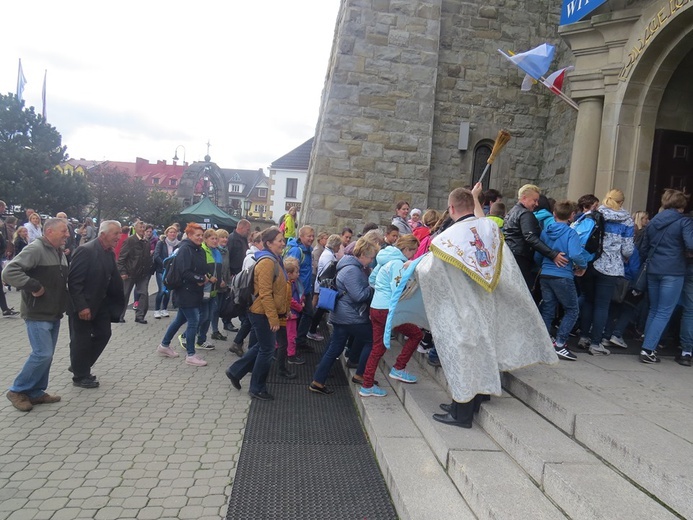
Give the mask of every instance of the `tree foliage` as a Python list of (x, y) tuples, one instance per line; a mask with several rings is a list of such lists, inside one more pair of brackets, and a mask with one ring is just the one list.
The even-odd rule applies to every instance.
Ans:
[(11, 94), (0, 95), (0, 195), (6, 202), (35, 208), (39, 211), (51, 214), (62, 211), (77, 215), (81, 213), (81, 208), (88, 202), (86, 187), (82, 176), (62, 175), (53, 169), (67, 158), (66, 147), (62, 145), (62, 138), (59, 132), (40, 115), (36, 113), (34, 107), (25, 108), (24, 103)]
[(166, 192), (158, 190), (151, 190), (148, 195), (145, 209), (139, 213), (140, 218), (146, 222), (159, 226), (166, 227), (175, 221), (178, 217), (182, 207), (178, 199), (174, 196)]

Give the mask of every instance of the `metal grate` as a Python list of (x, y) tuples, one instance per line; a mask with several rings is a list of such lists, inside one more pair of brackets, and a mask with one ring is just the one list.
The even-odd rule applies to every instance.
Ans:
[(270, 402), (252, 401), (229, 504), (227, 520), (285, 520), (319, 518), (335, 520), (396, 520), (397, 516), (374, 454), (361, 425), (346, 378), (338, 362), (327, 382), (335, 392), (328, 397), (309, 392), (308, 386), (322, 353), (301, 353), (306, 365), (289, 367), (299, 375), (294, 381), (278, 378), (273, 367), (267, 386), (276, 399)]

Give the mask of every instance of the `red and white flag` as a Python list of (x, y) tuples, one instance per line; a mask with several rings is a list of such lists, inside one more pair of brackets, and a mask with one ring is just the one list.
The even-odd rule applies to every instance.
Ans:
[(568, 66), (553, 73), (544, 80), (543, 79), (543, 84), (553, 92), (559, 96), (562, 91), (563, 83), (565, 76), (566, 72), (574, 70), (574, 66)]

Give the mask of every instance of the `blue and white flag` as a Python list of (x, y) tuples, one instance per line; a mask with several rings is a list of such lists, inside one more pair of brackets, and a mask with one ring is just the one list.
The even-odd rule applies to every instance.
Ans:
[(498, 49), (498, 52), (534, 79), (540, 80), (548, 71), (554, 56), (555, 50), (555, 46), (545, 43), (537, 47), (528, 51), (521, 53), (509, 55)]
[(27, 81), (24, 75), (22, 67), (21, 58), (19, 60), (17, 87), (16, 96), (20, 102), (23, 98), (23, 93), (24, 87)]

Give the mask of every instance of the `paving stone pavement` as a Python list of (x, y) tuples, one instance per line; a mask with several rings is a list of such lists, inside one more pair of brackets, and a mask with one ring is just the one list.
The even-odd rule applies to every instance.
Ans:
[[(98, 389), (83, 389), (72, 386), (69, 364), (69, 337), (67, 319), (63, 320), (51, 372), (48, 393), (62, 396), (62, 402), (35, 406), (29, 413), (17, 411), (4, 396), (30, 352), (24, 321), (18, 317), (0, 319), (0, 341), (3, 357), (0, 367), (0, 385), (3, 395), (0, 411), (0, 520), (125, 519), (224, 519), (243, 437), (250, 399), (246, 393), (233, 390), (224, 374), (225, 368), (238, 357), (226, 350), (230, 341), (215, 341), (218, 350), (201, 352), (210, 365), (200, 368), (185, 365), (182, 349), (180, 358), (171, 359), (158, 356), (155, 350), (172, 318), (154, 320), (152, 310), (147, 315), (148, 325), (134, 324), (134, 311), (128, 310), (125, 324), (113, 324), (113, 337), (93, 371), (102, 383)], [(14, 290), (7, 294), (8, 304), (19, 310), (19, 294)]]

